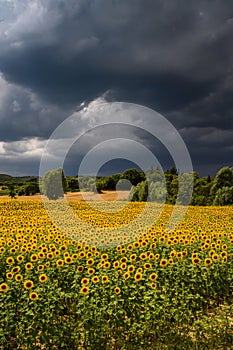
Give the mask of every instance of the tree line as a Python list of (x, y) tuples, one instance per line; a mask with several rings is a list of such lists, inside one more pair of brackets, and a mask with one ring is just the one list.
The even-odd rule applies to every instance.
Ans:
[[(145, 172), (134, 168), (125, 170), (124, 172), (102, 177), (78, 176), (65, 177), (63, 169), (54, 169), (46, 173), (40, 183), (38, 178), (31, 178), (22, 183), (15, 183), (11, 181), (5, 182), (2, 190), (7, 189), (9, 195), (13, 198), (17, 195), (33, 195), (40, 192), (44, 194), (50, 199), (57, 199), (63, 196), (67, 192), (91, 191), (100, 193), (107, 190), (113, 191), (117, 189), (122, 190), (130, 190), (129, 196), (129, 200), (134, 201), (147, 201), (161, 202), (169, 204), (175, 204), (177, 200), (179, 186), (181, 189), (182, 197), (178, 198), (179, 204), (186, 204), (203, 206), (212, 205), (233, 205), (233, 167), (224, 167), (219, 170), (215, 177), (207, 176), (200, 177), (196, 171), (191, 174), (184, 174), (181, 181), (177, 169), (174, 167), (163, 172), (158, 168), (153, 168)], [(185, 195), (188, 194), (189, 187), (193, 184), (193, 189), (190, 201), (186, 203)]]

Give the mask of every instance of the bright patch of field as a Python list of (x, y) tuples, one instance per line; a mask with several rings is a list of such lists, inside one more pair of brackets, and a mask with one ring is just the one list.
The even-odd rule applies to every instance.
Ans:
[[(233, 319), (232, 302), (233, 280), (233, 207), (190, 207), (183, 221), (171, 232), (167, 233), (165, 228), (173, 207), (168, 204), (149, 230), (133, 241), (113, 248), (104, 249), (82, 243), (82, 234), (76, 241), (58, 230), (49, 218), (40, 200), (29, 200), (25, 201), (0, 199), (0, 305), (1, 311), (0, 334), (0, 349), (156, 349), (231, 349), (233, 340)], [(84, 221), (100, 228), (122, 227), (122, 241), (124, 241), (124, 226), (141, 214), (144, 203), (130, 203), (123, 209), (123, 202), (100, 202), (99, 206), (102, 210), (106, 207), (106, 213), (94, 209), (85, 202), (70, 201), (72, 210)], [(156, 204), (151, 204), (151, 210), (157, 210)], [(144, 222), (142, 221), (139, 226), (143, 233)], [(120, 212), (114, 212), (118, 207)]]
[[(69, 201), (82, 201), (86, 200), (91, 201), (99, 201), (100, 199), (99, 197), (104, 200), (107, 201), (123, 200), (127, 200), (127, 199), (129, 195), (129, 191), (103, 191), (103, 193), (99, 194), (98, 194), (91, 192), (72, 192), (65, 194), (65, 198)], [(41, 196), (42, 195), (38, 194), (37, 195), (29, 196), (19, 196), (18, 195), (17, 200), (23, 201), (34, 200), (41, 200)], [(7, 199), (9, 199), (9, 194), (8, 196), (6, 192), (1, 196)]]

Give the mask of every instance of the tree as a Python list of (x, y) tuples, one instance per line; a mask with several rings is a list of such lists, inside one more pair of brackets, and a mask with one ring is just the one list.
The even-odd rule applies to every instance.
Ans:
[(214, 199), (213, 204), (214, 205), (222, 206), (229, 205), (233, 205), (233, 186), (229, 187), (224, 187), (218, 190)]
[(214, 200), (218, 190), (224, 187), (229, 187), (233, 186), (233, 169), (229, 167), (222, 167), (217, 173), (215, 178), (213, 182), (213, 187), (212, 185), (211, 192), (212, 200)]
[(122, 174), (121, 179), (125, 179), (131, 182), (132, 185), (135, 186), (139, 183), (146, 180), (146, 179), (145, 175), (143, 171), (132, 168), (133, 169), (128, 169)]
[(64, 197), (64, 193), (65, 193), (67, 189), (66, 178), (65, 178), (63, 169), (59, 168), (57, 169), (48, 171), (43, 177), (41, 187), (43, 195), (44, 193), (50, 200), (55, 200), (59, 198)]
[(12, 182), (8, 182), (7, 185), (7, 186), (9, 190), (9, 195), (11, 199), (15, 199), (16, 197), (15, 187), (13, 183)]
[(166, 186), (163, 181), (159, 181), (155, 182), (151, 182), (150, 186), (149, 187), (149, 199), (150, 201), (162, 203), (165, 202), (167, 192), (166, 187)]
[(25, 187), (24, 189), (25, 193), (26, 196), (35, 195), (37, 193), (39, 193), (39, 184), (36, 182), (28, 182)]
[(67, 189), (71, 191), (71, 192), (78, 191), (79, 191), (79, 182), (78, 178), (72, 177), (71, 177), (67, 179)]
[(136, 186), (132, 186), (128, 199), (130, 201), (141, 201), (145, 202), (147, 201), (148, 193), (148, 186), (146, 181), (144, 181), (137, 184), (139, 185)]

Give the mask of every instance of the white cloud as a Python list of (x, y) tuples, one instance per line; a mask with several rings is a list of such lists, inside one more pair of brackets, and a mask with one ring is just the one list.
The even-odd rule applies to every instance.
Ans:
[(23, 159), (28, 158), (40, 158), (43, 152), (46, 141), (44, 140), (40, 140), (36, 138), (30, 138), (32, 139), (27, 139), (19, 141), (7, 142), (0, 142), (0, 153), (2, 160), (5, 158), (18, 159), (19, 157)]

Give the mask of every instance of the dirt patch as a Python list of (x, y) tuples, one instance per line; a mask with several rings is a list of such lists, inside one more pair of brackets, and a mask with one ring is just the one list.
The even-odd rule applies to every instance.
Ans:
[[(105, 191), (101, 194), (97, 194), (92, 192), (77, 192), (67, 193), (65, 196), (68, 201), (97, 201), (102, 199), (106, 201), (125, 200), (127, 200), (129, 193), (129, 191)], [(16, 200), (40, 200), (42, 199), (40, 194), (36, 194), (38, 195), (28, 196), (18, 196)], [(1, 196), (1, 198), (8, 198), (9, 200), (9, 196)]]

